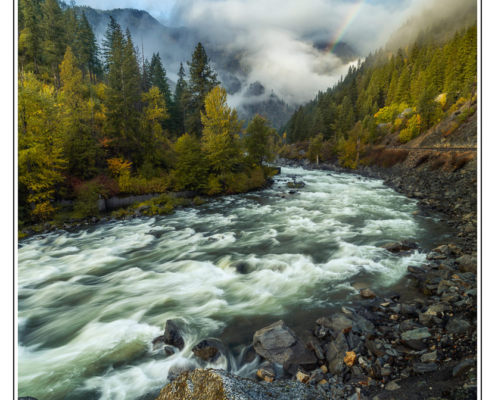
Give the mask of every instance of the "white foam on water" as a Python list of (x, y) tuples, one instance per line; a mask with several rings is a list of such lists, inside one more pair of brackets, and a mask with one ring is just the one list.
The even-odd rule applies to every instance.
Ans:
[[(426, 225), (411, 216), (416, 205), (382, 185), (380, 181), (365, 182), (352, 176), (324, 172), (282, 168), (283, 174), (297, 174), (307, 185), (297, 193), (284, 199), (270, 195), (280, 189), (287, 190), (286, 182), (280, 182), (265, 192), (269, 199), (258, 193), (227, 197), (190, 210), (179, 210), (173, 215), (139, 219), (99, 225), (96, 229), (51, 234), (41, 240), (27, 240), (19, 251), (19, 394), (55, 400), (97, 392), (101, 399), (133, 399), (164, 387), (169, 369), (178, 363), (198, 364), (190, 349), (202, 339), (218, 336), (234, 318), (276, 315), (290, 317), (290, 311), (302, 307), (306, 310), (329, 305), (328, 291), (339, 293), (341, 301), (356, 294), (349, 282), (365, 274), (374, 278), (374, 287), (379, 289), (393, 285), (405, 275), (408, 265), (419, 265), (425, 261), (425, 255), (417, 252), (408, 257), (399, 257), (377, 246), (385, 241), (417, 238), (426, 233)], [(185, 349), (167, 358), (151, 350), (151, 340), (162, 333), (166, 319), (175, 319), (184, 331)], [(220, 366), (248, 377), (259, 366), (259, 359), (247, 365), (238, 365), (229, 353)]]

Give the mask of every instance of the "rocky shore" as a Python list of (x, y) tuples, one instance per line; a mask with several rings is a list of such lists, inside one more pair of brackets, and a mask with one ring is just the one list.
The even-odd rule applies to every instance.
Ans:
[[(440, 211), (452, 228), (455, 239), (430, 251), (421, 267), (409, 266), (407, 277), (415, 283), (418, 291), (425, 295), (409, 301), (401, 301), (400, 293), (390, 293), (379, 299), (370, 287), (361, 291), (362, 303), (356, 307), (342, 307), (340, 312), (320, 318), (301, 335), (297, 336), (283, 320), (254, 332), (252, 343), (245, 348), (244, 355), (259, 356), (263, 362), (257, 373), (257, 381), (239, 377), (219, 369), (204, 369), (173, 371), (170, 384), (163, 388), (157, 400), (174, 399), (348, 399), (356, 400), (409, 399), (477, 399), (477, 220), (476, 159), (457, 171), (437, 171), (426, 162), (418, 166), (418, 157), (409, 157), (405, 162), (392, 168), (367, 167), (356, 171), (349, 171), (332, 164), (314, 165), (307, 162), (289, 162), (293, 166), (357, 174), (356, 179), (376, 178), (383, 179), (386, 185), (418, 201), (420, 218)], [(203, 340), (192, 351), (206, 362), (222, 355), (224, 345)], [(418, 246), (412, 241), (400, 241), (384, 246), (388, 251), (404, 254)], [(175, 326), (175, 333), (180, 335), (180, 330)], [(164, 339), (164, 345), (174, 345)]]

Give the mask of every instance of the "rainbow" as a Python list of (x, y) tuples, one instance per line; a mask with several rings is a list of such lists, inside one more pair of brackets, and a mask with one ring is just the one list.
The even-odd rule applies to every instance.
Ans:
[(342, 23), (334, 35), (328, 46), (325, 49), (325, 53), (331, 53), (334, 49), (336, 45), (340, 42), (347, 31), (349, 27), (355, 19), (356, 17), (362, 9), (367, 0), (359, 0), (352, 6), (351, 10), (348, 14), (344, 19)]

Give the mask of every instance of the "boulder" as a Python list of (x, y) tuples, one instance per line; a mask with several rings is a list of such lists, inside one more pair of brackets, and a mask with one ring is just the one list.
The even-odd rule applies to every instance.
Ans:
[(459, 318), (451, 318), (448, 323), (447, 322), (446, 329), (447, 333), (452, 334), (459, 334), (466, 333), (471, 327), (470, 323), (466, 321)]
[(172, 365), (168, 371), (167, 380), (172, 381), (178, 377), (181, 374), (186, 371), (188, 371), (195, 370), (197, 366), (192, 362), (192, 361), (188, 360), (187, 361)]
[(468, 360), (463, 361), (454, 367), (453, 372), (453, 376), (456, 377), (464, 374), (471, 370), (471, 368), (475, 367), (476, 366), (476, 362), (472, 359), (468, 359)]
[(303, 343), (297, 335), (281, 320), (255, 332), (253, 339), (253, 344), (254, 348), (258, 354), (267, 360), (281, 364), (312, 364), (317, 362), (315, 355), (305, 347)]
[(192, 349), (193, 353), (198, 357), (207, 362), (211, 362), (212, 363), (217, 361), (221, 355), (225, 355), (226, 351), (224, 346), (221, 341), (208, 339), (209, 340), (203, 340), (196, 345)]
[(465, 255), (455, 260), (458, 264), (459, 262), (459, 271), (462, 273), (470, 272), (472, 273), (476, 273), (477, 271), (477, 258), (466, 255)]
[(183, 373), (175, 380), (163, 388), (156, 400), (178, 400), (182, 399), (207, 400), (257, 400), (266, 399), (289, 400), (299, 399), (316, 400), (321, 398), (321, 394), (313, 387), (297, 381), (288, 381), (288, 380), (269, 382), (264, 381), (258, 382), (232, 374), (220, 369), (198, 369), (194, 371), (187, 371)]
[(367, 288), (368, 289), (361, 290), (360, 293), (361, 297), (365, 298), (366, 299), (372, 299), (376, 297), (376, 295), (371, 289)]
[(184, 347), (184, 341), (181, 334), (180, 330), (176, 324), (171, 320), (167, 320), (166, 323), (164, 335), (164, 343), (178, 348), (181, 351)]
[(381, 246), (383, 248), (393, 253), (398, 253), (402, 251), (406, 251), (414, 249), (417, 249), (418, 247), (417, 243), (410, 241), (398, 241), (400, 242), (395, 242), (386, 244)]
[(394, 381), (390, 382), (389, 382), (385, 388), (387, 390), (392, 391), (400, 389), (400, 386)]
[(351, 330), (353, 326), (353, 322), (347, 317), (342, 314), (335, 314), (328, 317), (324, 317), (320, 318), (315, 322), (320, 325), (330, 329), (337, 332), (343, 331), (347, 331)]
[(349, 349), (347, 341), (343, 332), (340, 332), (335, 340), (327, 344), (326, 351), (327, 358), (329, 370), (332, 374), (341, 375), (346, 367), (344, 360)]

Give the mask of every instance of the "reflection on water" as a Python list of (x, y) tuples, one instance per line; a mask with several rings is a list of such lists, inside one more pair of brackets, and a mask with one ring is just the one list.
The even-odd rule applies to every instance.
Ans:
[[(338, 306), (356, 300), (357, 291), (352, 285), (358, 282), (370, 285), (380, 294), (395, 289), (404, 277), (408, 265), (420, 265), (426, 255), (417, 253), (410, 257), (400, 258), (378, 247), (390, 241), (412, 238), (428, 249), (446, 238), (449, 230), (436, 219), (412, 216), (416, 203), (394, 192), (376, 180), (366, 182), (350, 175), (285, 168), (274, 186), (266, 191), (220, 199), (199, 208), (180, 211), (170, 216), (107, 223), (88, 229), (48, 235), (44, 240), (29, 239), (19, 250), (19, 396), (29, 395), (43, 399), (117, 399), (154, 398), (158, 390), (165, 385), (169, 368), (176, 363), (196, 363), (190, 349), (201, 339), (214, 336), (222, 339), (232, 354), (219, 366), (249, 377), (258, 365), (239, 365), (235, 359), (257, 329), (282, 318), (296, 331), (312, 327), (316, 319)], [(174, 319), (184, 328), (186, 345), (183, 350), (168, 358), (152, 350), (151, 340), (162, 333), (166, 319)], [(299, 174), (307, 186), (298, 193), (282, 199), (276, 195), (286, 188), (287, 174)]]

